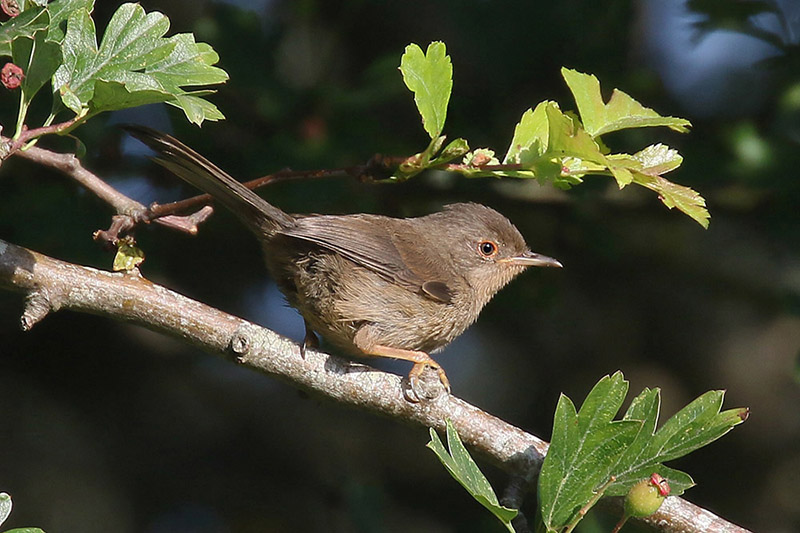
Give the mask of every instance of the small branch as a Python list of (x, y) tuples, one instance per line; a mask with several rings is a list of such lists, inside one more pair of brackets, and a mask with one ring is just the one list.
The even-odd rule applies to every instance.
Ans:
[[(351, 177), (362, 182), (370, 182), (383, 180), (389, 178), (394, 168), (404, 159), (397, 157), (386, 157), (376, 154), (366, 164), (325, 170), (298, 171), (286, 169), (241, 183), (246, 187), (252, 190), (277, 182), (298, 179), (316, 179), (338, 177)], [(213, 198), (207, 194), (203, 194), (167, 204), (155, 204), (151, 205), (145, 217), (147, 221), (154, 220), (165, 216), (183, 212), (213, 202)]]
[(75, 118), (61, 123), (49, 125), (31, 129), (24, 128), (18, 135), (11, 139), (3, 139), (4, 143), (3, 155), (0, 159), (4, 159), (11, 155), (15, 154), (24, 148), (27, 142), (47, 134), (57, 134), (65, 131), (74, 126), (80, 117)]
[[(111, 273), (63, 262), (0, 240), (0, 288), (29, 294), (39, 292), (49, 295), (48, 309), (61, 308), (101, 315), (109, 318), (133, 323), (189, 342), (219, 356), (234, 360), (246, 367), (287, 382), (299, 388), (340, 403), (423, 427), (434, 427), (444, 432), (445, 419), (451, 419), (463, 442), (483, 457), (513, 475), (521, 477), (531, 488), (547, 449), (547, 443), (451, 395), (443, 395), (433, 400), (414, 404), (404, 400), (400, 377), (310, 349), (302, 358), (297, 344), (269, 330), (197, 302), (131, 273)], [(747, 533), (744, 529), (682, 499), (670, 497), (666, 499), (659, 512), (644, 520), (657, 529), (668, 533), (689, 532)], [(59, 294), (57, 307), (52, 302), (52, 294)]]
[[(113, 208), (117, 214), (112, 219), (112, 223), (109, 229), (95, 231), (95, 239), (115, 245), (120, 234), (127, 232), (140, 223), (148, 223), (152, 220), (164, 226), (191, 234), (197, 234), (199, 224), (205, 221), (214, 210), (207, 206), (190, 215), (184, 216), (162, 216), (158, 218), (150, 216), (150, 209), (120, 192), (83, 166), (75, 154), (55, 152), (35, 146), (31, 146), (25, 150), (17, 150), (9, 153), (14, 155), (60, 171), (77, 182)], [(13, 140), (2, 137), (0, 140), (7, 148), (20, 140)]]
[[(199, 227), (214, 211), (208, 204), (214, 200), (206, 194), (167, 204), (153, 204), (147, 207), (118, 191), (92, 172), (85, 168), (74, 154), (55, 152), (35, 146), (21, 149), (28, 140), (49, 133), (57, 133), (71, 127), (74, 120), (31, 130), (26, 130), (16, 139), (0, 137), (0, 161), (14, 155), (60, 171), (80, 184), (114, 209), (118, 215), (113, 216), (111, 226), (106, 230), (99, 230), (94, 233), (94, 239), (114, 245), (121, 235), (128, 232), (141, 223), (155, 222), (169, 228), (195, 235)], [(376, 154), (365, 164), (326, 170), (298, 171), (284, 170), (243, 183), (246, 187), (253, 189), (278, 181), (294, 179), (313, 179), (350, 176), (361, 181), (375, 181), (387, 178), (400, 158), (387, 158)], [(177, 215), (192, 209), (199, 209), (190, 215)]]

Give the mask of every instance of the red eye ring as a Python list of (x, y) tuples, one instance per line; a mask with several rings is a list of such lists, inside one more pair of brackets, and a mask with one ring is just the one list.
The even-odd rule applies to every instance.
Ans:
[(479, 253), (484, 257), (489, 258), (495, 256), (498, 252), (498, 247), (496, 243), (492, 241), (481, 241), (477, 246)]

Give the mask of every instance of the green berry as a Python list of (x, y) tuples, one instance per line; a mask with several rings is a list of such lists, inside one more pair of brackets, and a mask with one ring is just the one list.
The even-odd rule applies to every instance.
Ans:
[(649, 516), (657, 511), (670, 491), (667, 481), (655, 472), (649, 479), (643, 480), (635, 484), (630, 490), (626, 496), (625, 501), (625, 512), (626, 516), (641, 517)]

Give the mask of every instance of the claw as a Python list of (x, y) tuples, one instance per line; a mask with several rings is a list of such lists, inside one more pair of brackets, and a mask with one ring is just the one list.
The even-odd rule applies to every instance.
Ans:
[(305, 355), (308, 348), (318, 350), (320, 346), (318, 338), (314, 332), (311, 328), (307, 321), (305, 323), (305, 336), (302, 344), (300, 348), (300, 352), (301, 358), (305, 359)]

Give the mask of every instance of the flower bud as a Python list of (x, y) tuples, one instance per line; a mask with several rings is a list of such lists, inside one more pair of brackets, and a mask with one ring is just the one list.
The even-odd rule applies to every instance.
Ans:
[(8, 89), (17, 89), (21, 84), (24, 74), (21, 68), (14, 64), (9, 62), (4, 65), (0, 72), (0, 83)]

